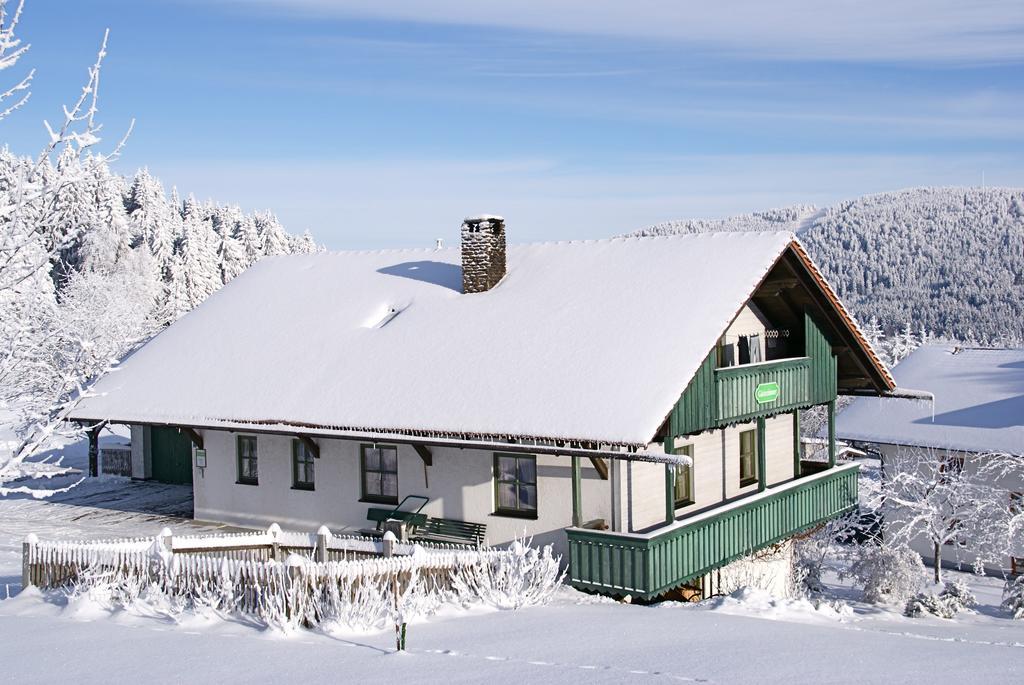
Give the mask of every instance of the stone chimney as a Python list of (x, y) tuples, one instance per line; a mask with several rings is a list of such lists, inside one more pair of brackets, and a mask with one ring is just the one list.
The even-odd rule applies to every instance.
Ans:
[(465, 218), (461, 228), (461, 252), (463, 287), (463, 293), (473, 293), (484, 292), (494, 287), (506, 274), (506, 241), (504, 219), (498, 216), (488, 215)]

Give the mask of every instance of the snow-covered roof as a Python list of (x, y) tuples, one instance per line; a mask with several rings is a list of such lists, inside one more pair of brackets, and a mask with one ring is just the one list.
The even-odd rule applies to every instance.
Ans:
[(1024, 453), (1024, 349), (961, 349), (955, 352), (953, 346), (925, 346), (915, 351), (892, 370), (898, 385), (919, 388), (934, 394), (934, 415), (931, 402), (862, 397), (857, 399), (836, 417), (837, 437), (847, 440), (953, 449), (976, 452), (1003, 451), (1017, 454)]
[(459, 248), (324, 253), (265, 258), (141, 348), (95, 386), (98, 396), (83, 399), (72, 418), (202, 426), (233, 423), (322, 427), (385, 433), (531, 437), (639, 445), (649, 442), (711, 348), (794, 237), (788, 232), (708, 234), (509, 246), (507, 276), (489, 292), (462, 294)]

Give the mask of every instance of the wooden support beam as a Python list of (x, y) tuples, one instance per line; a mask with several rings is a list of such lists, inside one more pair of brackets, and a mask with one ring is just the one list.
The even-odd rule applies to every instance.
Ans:
[(675, 519), (675, 467), (671, 465), (665, 464), (665, 523), (670, 525)]
[(99, 423), (88, 429), (88, 457), (89, 475), (96, 478), (99, 474), (99, 434), (105, 423)]
[(609, 469), (607, 463), (602, 459), (598, 457), (589, 457), (592, 464), (597, 471), (602, 480), (609, 480)]
[(580, 457), (572, 456), (572, 526), (579, 527), (582, 522), (581, 483), (581, 470)]
[(800, 284), (799, 279), (795, 277), (789, 278), (773, 278), (764, 281), (758, 289), (757, 296), (772, 297), (781, 295), (784, 291), (794, 288)]
[(311, 438), (307, 435), (300, 434), (296, 437), (316, 459), (320, 459), (320, 449), (318, 444)]
[(757, 421), (756, 439), (757, 445), (758, 477), (758, 492), (763, 492), (767, 486), (766, 459), (766, 422), (764, 417), (759, 417)]
[(179, 430), (188, 436), (193, 444), (198, 449), (204, 449), (203, 437), (194, 429), (186, 426), (187, 427), (180, 427)]
[(423, 462), (425, 466), (432, 466), (432, 454), (428, 447), (420, 443), (412, 443), (412, 446)]
[(830, 469), (836, 465), (836, 440), (835, 417), (835, 399), (827, 403), (828, 429), (828, 463)]
[(792, 412), (793, 422), (793, 457), (794, 477), (798, 478), (802, 476), (801, 455), (801, 440), (800, 417), (799, 409)]

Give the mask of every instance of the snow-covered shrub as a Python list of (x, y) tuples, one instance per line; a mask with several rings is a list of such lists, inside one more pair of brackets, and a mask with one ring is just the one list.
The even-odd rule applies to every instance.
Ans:
[(953, 580), (945, 583), (945, 587), (940, 594), (950, 605), (956, 606), (958, 611), (966, 609), (971, 609), (977, 605), (977, 601), (975, 596), (965, 581), (961, 580)]
[(918, 617), (929, 614), (948, 619), (955, 617), (958, 613), (976, 606), (977, 602), (968, 585), (962, 579), (945, 583), (944, 589), (938, 594), (923, 592), (908, 600), (904, 610), (904, 615), (911, 617)]
[(1009, 612), (1014, 619), (1024, 619), (1024, 574), (1020, 574), (1007, 580), (1003, 590), (1001, 608)]
[(453, 573), (452, 580), (456, 596), (464, 604), (478, 601), (500, 609), (517, 609), (528, 606), (547, 604), (561, 583), (563, 575), (559, 568), (559, 557), (555, 556), (549, 544), (539, 550), (530, 546), (528, 542), (515, 540), (504, 554), (482, 554), (475, 563), (464, 566)]
[(905, 616), (913, 618), (917, 618), (926, 615), (933, 615), (941, 618), (950, 619), (956, 615), (957, 611), (956, 607), (938, 595), (922, 592), (907, 601), (904, 611)]
[(849, 574), (863, 589), (865, 601), (873, 603), (900, 603), (915, 595), (921, 588), (925, 571), (922, 560), (919, 554), (908, 548), (869, 545), (863, 548), (849, 570)]

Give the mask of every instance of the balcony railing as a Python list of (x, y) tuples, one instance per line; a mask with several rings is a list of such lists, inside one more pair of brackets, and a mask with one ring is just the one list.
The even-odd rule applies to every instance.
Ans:
[(715, 369), (715, 390), (717, 397), (718, 421), (720, 425), (750, 420), (762, 416), (767, 416), (805, 406), (811, 403), (811, 358), (801, 357)]
[(846, 464), (814, 475), (802, 478), (643, 534), (613, 533), (577, 528), (568, 528), (570, 582), (577, 588), (620, 596), (628, 594), (640, 598), (652, 598), (737, 559), (853, 509), (857, 504), (857, 464)]

